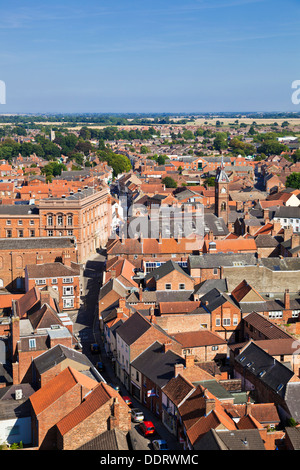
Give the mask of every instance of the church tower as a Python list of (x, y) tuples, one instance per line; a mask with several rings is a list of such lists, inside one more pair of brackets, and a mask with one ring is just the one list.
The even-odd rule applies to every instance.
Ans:
[(215, 215), (218, 217), (222, 217), (226, 225), (228, 225), (229, 204), (229, 179), (225, 171), (224, 167), (223, 156), (222, 157), (222, 161), (221, 165), (218, 169), (215, 181)]

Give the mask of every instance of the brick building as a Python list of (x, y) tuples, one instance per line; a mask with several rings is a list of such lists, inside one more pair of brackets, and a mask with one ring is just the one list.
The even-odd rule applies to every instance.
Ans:
[(230, 343), (238, 341), (241, 334), (241, 323), (242, 315), (240, 309), (230, 296), (215, 288), (201, 297), (201, 306), (211, 315), (210, 324), (206, 326), (211, 331), (218, 334)]
[(170, 290), (174, 291), (181, 290), (193, 291), (195, 282), (178, 264), (171, 260), (170, 260), (146, 275), (144, 279), (145, 288), (152, 290)]
[(67, 237), (57, 237), (53, 238), (38, 237), (34, 238), (18, 238), (0, 239), (0, 287), (4, 287), (10, 291), (17, 290), (24, 291), (25, 285), (25, 266), (34, 263), (38, 264), (47, 263), (53, 263), (57, 261), (63, 262), (67, 257), (72, 262), (78, 263), (78, 251), (72, 239)]
[(74, 450), (86, 443), (97, 436), (107, 431), (118, 429), (126, 433), (131, 430), (131, 418), (130, 409), (118, 393), (111, 387), (105, 383), (101, 382), (88, 394), (83, 398), (81, 403), (68, 414), (59, 421), (56, 426), (57, 432), (57, 448), (60, 450)]
[(78, 262), (83, 262), (98, 248), (106, 245), (110, 234), (111, 222), (111, 214), (109, 190), (107, 187), (97, 191), (92, 188), (88, 188), (81, 190), (64, 198), (49, 198), (41, 200), (39, 204), (40, 226), (40, 237), (46, 237), (65, 236), (72, 237), (76, 240), (76, 244), (78, 252)]
[(135, 312), (121, 325), (120, 325), (116, 331), (116, 373), (119, 378), (124, 384), (127, 389), (130, 389), (130, 368), (131, 362), (149, 346), (155, 341), (160, 341), (162, 344), (171, 342), (173, 351), (180, 354), (181, 348), (179, 343), (168, 335), (160, 328), (159, 328), (153, 323), (145, 318), (140, 313)]
[[(25, 265), (25, 292), (36, 286), (41, 289), (46, 286), (50, 286), (58, 292), (59, 306), (59, 311), (68, 310), (78, 310), (80, 306), (80, 266), (76, 263), (69, 262), (70, 266), (57, 262), (53, 263), (35, 264)], [(65, 257), (65, 262), (71, 259)]]
[(131, 388), (134, 395), (142, 404), (148, 408), (157, 416), (161, 419), (162, 413), (162, 389), (175, 375), (175, 367), (180, 364), (185, 365), (185, 359), (171, 350), (170, 351), (171, 344), (162, 344), (156, 341), (141, 353), (131, 364)]
[(11, 356), (9, 359), (12, 364), (13, 383), (30, 383), (33, 379), (32, 360), (59, 343), (70, 348), (75, 348), (78, 342), (73, 333), (73, 324), (67, 315), (59, 313), (57, 308), (58, 304), (55, 298), (53, 298), (48, 290), (40, 290), (34, 287), (19, 299), (13, 302), (11, 328)]
[(32, 423), (33, 445), (37, 447), (41, 450), (53, 450), (57, 449), (56, 438), (56, 424), (81, 403), (85, 395), (93, 389), (97, 385), (96, 381), (73, 369), (68, 367), (29, 397), (32, 409)]
[(299, 422), (299, 403), (300, 383), (299, 379), (289, 367), (274, 358), (259, 346), (258, 342), (254, 343), (251, 339), (240, 351), (233, 361), (234, 372), (234, 376), (242, 379), (242, 386), (244, 390), (250, 391), (256, 401), (263, 403), (276, 403), (281, 420), (285, 422), (285, 420), (291, 417)]
[(6, 239), (46, 237), (48, 241), (50, 237), (68, 237), (73, 239), (78, 252), (78, 262), (83, 262), (98, 248), (105, 245), (110, 234), (111, 226), (111, 213), (109, 188), (105, 186), (96, 190), (90, 187), (77, 188), (77, 192), (70, 192), (69, 195), (60, 197), (48, 197), (39, 201), (38, 205), (24, 204), (14, 204), (0, 205), (0, 238)]
[(173, 335), (176, 340), (182, 345), (182, 355), (194, 355), (196, 360), (206, 362), (204, 361), (220, 360), (226, 360), (227, 352), (227, 342), (222, 337), (217, 334), (204, 329), (201, 329), (197, 331), (189, 331), (177, 333)]

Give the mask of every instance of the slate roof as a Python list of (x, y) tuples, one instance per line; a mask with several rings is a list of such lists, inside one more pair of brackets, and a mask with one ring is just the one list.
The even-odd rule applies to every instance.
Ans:
[(286, 427), (285, 430), (287, 436), (291, 443), (293, 450), (300, 450), (300, 428), (298, 427)]
[(226, 279), (208, 279), (195, 286), (194, 294), (203, 295), (215, 288), (223, 292), (227, 292), (228, 288), (227, 287), (227, 283)]
[(299, 401), (300, 393), (300, 382), (291, 382), (287, 383), (285, 394), (285, 402), (292, 417), (293, 418), (299, 423), (300, 421), (300, 399)]
[(205, 213), (204, 216), (204, 228), (207, 232), (210, 231), (216, 236), (225, 236), (229, 234), (229, 232), (228, 228), (225, 223), (224, 219), (222, 217), (218, 217), (214, 214), (210, 213)]
[(156, 342), (148, 348), (133, 361), (132, 361), (131, 365), (154, 383), (161, 388), (168, 383), (170, 379), (174, 377), (174, 366), (177, 364), (185, 364), (185, 361), (182, 357), (170, 350), (164, 353), (163, 344)]
[(146, 281), (152, 278), (154, 278), (156, 281), (164, 277), (169, 274), (173, 271), (177, 271), (180, 274), (186, 277), (191, 278), (179, 265), (179, 264), (174, 262), (173, 260), (170, 260), (165, 263), (164, 263), (159, 267), (155, 269), (146, 275), (144, 279)]
[(262, 439), (260, 435), (259, 430), (255, 429), (235, 430), (218, 430), (212, 429), (202, 437), (194, 447), (194, 449), (198, 451), (203, 450), (218, 450), (241, 451), (245, 450), (258, 451), (266, 450)]
[(0, 250), (23, 250), (28, 249), (33, 250), (42, 249), (46, 249), (50, 250), (56, 248), (74, 248), (74, 242), (71, 237), (45, 237), (27, 238), (12, 238), (0, 239)]
[(193, 291), (184, 291), (186, 290), (178, 291), (172, 291), (168, 290), (166, 291), (156, 291), (156, 299), (157, 303), (170, 302), (183, 302), (188, 300), (192, 298)]
[(102, 433), (83, 445), (75, 449), (81, 451), (81, 450), (106, 451), (125, 451), (129, 450), (127, 439), (127, 433), (119, 429), (115, 428), (116, 429), (109, 430)]
[(74, 361), (80, 364), (85, 365), (92, 367), (92, 363), (90, 361), (87, 356), (71, 348), (69, 348), (59, 343), (44, 353), (40, 355), (33, 360), (35, 366), (39, 373), (42, 374), (54, 366), (67, 359)]
[(213, 288), (213, 289), (203, 296), (201, 298), (201, 304), (205, 306), (210, 312), (216, 309), (220, 306), (227, 302), (231, 303), (232, 305), (236, 306), (235, 302), (225, 293), (215, 288)]
[(117, 332), (121, 339), (128, 345), (132, 344), (146, 332), (152, 327), (152, 324), (148, 321), (141, 315), (139, 313), (135, 313), (119, 327)]
[(2, 205), (1, 203), (0, 208), (0, 214), (3, 215), (9, 215), (14, 216), (21, 215), (19, 216), (26, 215), (37, 215), (39, 214), (39, 210), (37, 206), (33, 205), (25, 204), (26, 205), (18, 204), (12, 204)]
[(192, 269), (199, 268), (216, 268), (222, 266), (226, 267), (230, 267), (235, 266), (235, 263), (242, 263), (241, 266), (256, 266), (257, 262), (257, 257), (252, 253), (215, 253), (207, 253), (203, 255), (191, 255), (188, 257), (190, 266)]
[(275, 212), (274, 217), (275, 218), (300, 218), (300, 207), (286, 206), (279, 206)]
[(300, 269), (300, 258), (276, 258), (271, 257), (269, 258), (260, 258), (259, 263), (264, 267), (273, 271), (299, 271)]
[[(29, 384), (19, 384), (15, 385), (11, 385), (0, 389), (0, 420), (14, 420), (20, 418), (27, 418), (31, 416), (31, 411), (30, 404), (28, 399), (35, 391), (33, 387)], [(23, 394), (22, 398), (18, 400), (15, 399), (15, 393), (17, 389), (21, 389)]]
[(292, 371), (275, 359), (269, 354), (259, 347), (257, 343), (250, 341), (249, 343), (240, 353), (235, 359), (240, 365), (258, 378), (276, 393), (283, 398), (284, 396), (287, 385), (294, 375)]

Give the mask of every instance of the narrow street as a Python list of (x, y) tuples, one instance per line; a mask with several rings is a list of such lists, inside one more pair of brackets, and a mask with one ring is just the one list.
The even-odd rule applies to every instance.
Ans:
[[(101, 359), (104, 366), (104, 370), (101, 374), (108, 384), (118, 385), (122, 395), (130, 396), (134, 407), (141, 409), (144, 413), (145, 419), (153, 422), (157, 432), (151, 439), (145, 437), (141, 434), (138, 424), (132, 422), (132, 427), (130, 435), (132, 445), (135, 450), (143, 450), (147, 451), (152, 450), (151, 440), (160, 438), (166, 440), (170, 450), (182, 450), (175, 436), (168, 432), (161, 422), (156, 416), (133, 397), (130, 394), (116, 376), (115, 376), (111, 360), (106, 355), (100, 332), (97, 305), (100, 288), (102, 284), (102, 276), (105, 265), (105, 255), (99, 254), (95, 254), (86, 264), (82, 278), (83, 296), (83, 303), (78, 313), (70, 316), (74, 324), (74, 332), (78, 337), (82, 345), (82, 351), (91, 361), (94, 364)], [(91, 354), (90, 347), (90, 343), (99, 343), (101, 350), (100, 355)]]

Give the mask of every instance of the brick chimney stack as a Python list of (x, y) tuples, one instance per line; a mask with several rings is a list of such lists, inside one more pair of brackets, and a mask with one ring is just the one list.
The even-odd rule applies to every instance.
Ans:
[(246, 404), (246, 409), (245, 414), (247, 415), (251, 414), (251, 411), (252, 405), (250, 401), (250, 397), (249, 396)]
[(184, 367), (184, 365), (182, 364), (175, 364), (174, 367), (174, 377), (177, 377), (182, 371), (183, 373)]
[(284, 295), (284, 305), (285, 309), (289, 310), (290, 308), (290, 298), (289, 289), (286, 289)]
[(293, 234), (291, 238), (291, 249), (293, 249), (299, 246), (300, 244), (300, 238), (299, 234)]
[(71, 267), (71, 258), (70, 253), (66, 251), (67, 252), (63, 252), (62, 259), (63, 264), (68, 267)]
[(194, 366), (194, 364), (195, 356), (193, 355), (185, 355), (185, 366), (186, 368), (190, 368)]
[(266, 224), (269, 223), (270, 219), (269, 214), (269, 209), (265, 208), (263, 211), (263, 217)]
[(172, 345), (172, 341), (166, 341), (163, 345), (163, 353), (164, 353), (171, 349)]
[(286, 241), (292, 238), (293, 234), (293, 228), (290, 226), (284, 229), (284, 241)]
[(50, 305), (51, 300), (51, 296), (49, 291), (43, 290), (40, 291), (40, 296), (41, 304), (46, 303), (49, 305)]

